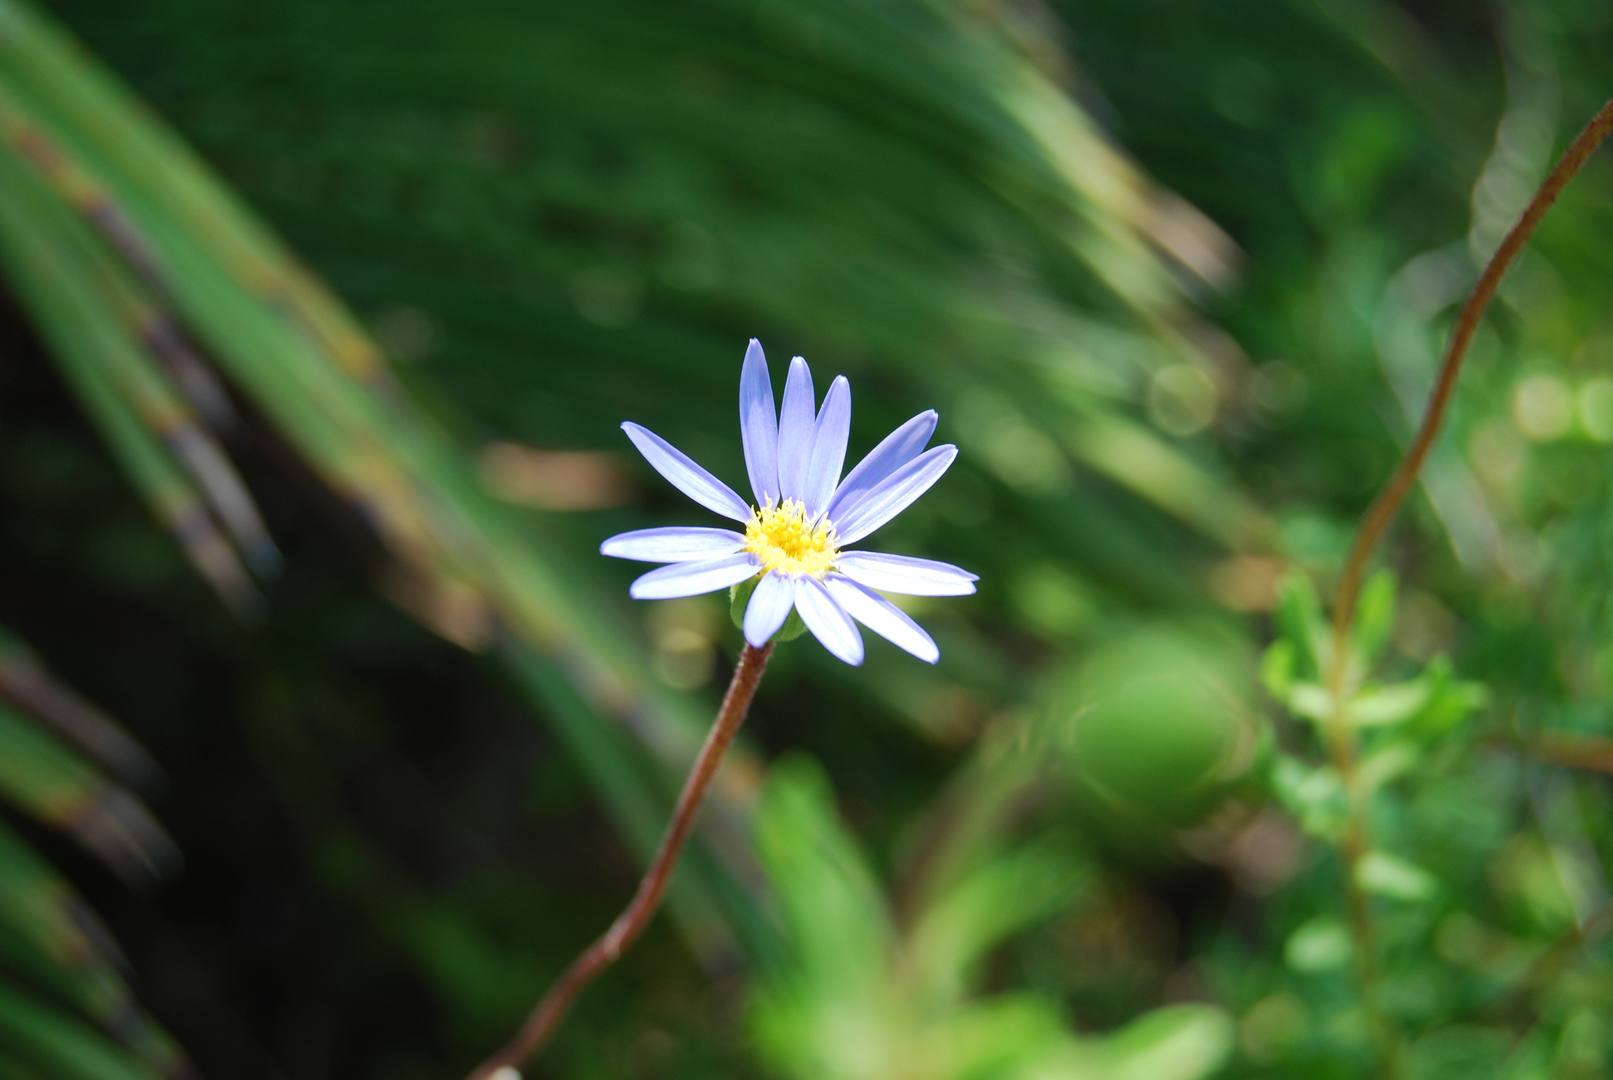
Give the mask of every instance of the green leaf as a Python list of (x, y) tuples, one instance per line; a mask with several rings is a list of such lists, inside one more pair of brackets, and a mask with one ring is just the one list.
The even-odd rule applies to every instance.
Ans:
[(170, 1041), (141, 1013), (117, 967), (121, 958), (108, 954), (110, 935), (80, 897), (12, 831), (0, 824), (0, 972), (21, 977), (34, 988), (42, 1004), (48, 998), (70, 1007), (114, 1036), (139, 1060), (163, 1074), (178, 1074), (182, 1059)]
[(108, 781), (101, 771), (75, 751), (5, 705), (0, 705), (0, 796), (44, 824), (65, 831), (127, 880), (143, 883), (162, 878), (177, 859), (177, 849), (143, 803), (119, 785)]
[(97, 798), (100, 786), (98, 770), (76, 753), (9, 708), (0, 704), (0, 795), (26, 813), (47, 824), (60, 828), (70, 827)]
[(0, 626), (0, 697), (99, 763), (109, 771), (139, 788), (149, 788), (162, 783), (162, 769), (142, 746), (108, 715), (55, 678), (27, 645)]
[(761, 579), (760, 574), (737, 583), (730, 587), (730, 615), (733, 625), (738, 629), (743, 630), (743, 618), (751, 596)]
[(7, 1057), (27, 1064), (52, 1080), (161, 1080), (161, 1075), (87, 1024), (50, 1007), (44, 1002), (16, 991), (0, 980), (0, 1046), (6, 1047)]
[(1274, 700), (1287, 703), (1294, 680), (1294, 672), (1298, 655), (1298, 648), (1291, 639), (1281, 638), (1271, 643), (1262, 656), (1260, 671), (1261, 682)]
[(1084, 880), (1067, 851), (1028, 845), (1014, 851), (984, 858), (930, 903), (912, 927), (905, 960), (916, 992), (935, 1005), (960, 1004), (984, 956), (1006, 937), (1068, 904)]
[(894, 935), (878, 885), (856, 845), (838, 821), (827, 777), (812, 760), (796, 755), (775, 765), (758, 810), (755, 828), (759, 853), (775, 886), (805, 974), (824, 981), (824, 988), (838, 984), (855, 996), (859, 988), (869, 992), (880, 981), (883, 967), (893, 953)]
[(1364, 796), (1412, 770), (1422, 757), (1418, 747), (1407, 739), (1398, 739), (1374, 750), (1362, 758), (1355, 773), (1355, 783), (1360, 793)]
[(1434, 690), (1427, 679), (1420, 678), (1408, 682), (1362, 691), (1351, 698), (1346, 713), (1349, 722), (1356, 727), (1388, 726), (1407, 722), (1425, 708)]
[(1109, 1037), (1103, 1053), (1106, 1080), (1197, 1080), (1215, 1073), (1231, 1054), (1235, 1040), (1235, 1026), (1224, 1010), (1208, 1005), (1193, 1004), (1171, 1006), (1154, 1010)]
[(1491, 696), (1487, 687), (1481, 683), (1456, 679), (1449, 658), (1440, 655), (1431, 661), (1424, 676), (1429, 685), (1428, 699), (1419, 713), (1409, 720), (1408, 731), (1427, 741), (1435, 741), (1445, 736), (1471, 715), (1489, 704)]
[(1292, 712), (1297, 716), (1319, 723), (1331, 723), (1335, 718), (1336, 709), (1333, 695), (1324, 687), (1314, 682), (1296, 682), (1290, 687), (1286, 702)]
[(1274, 756), (1270, 772), (1271, 788), (1280, 803), (1294, 815), (1306, 832), (1323, 839), (1334, 840), (1341, 834), (1348, 817), (1347, 797), (1340, 775), (1331, 765), (1313, 768), (1291, 756), (1279, 753)]
[(1303, 924), (1287, 937), (1283, 950), (1283, 957), (1288, 966), (1297, 971), (1308, 974), (1318, 974), (1342, 969), (1350, 960), (1354, 947), (1349, 931), (1341, 921), (1330, 916), (1319, 916)]
[(1352, 647), (1361, 670), (1368, 670), (1379, 657), (1394, 628), (1396, 611), (1397, 585), (1395, 575), (1388, 568), (1381, 568), (1369, 578), (1360, 592), (1351, 631)]
[(1310, 578), (1296, 568), (1286, 572), (1277, 587), (1276, 621), (1284, 638), (1294, 643), (1295, 651), (1295, 676), (1315, 681), (1323, 678), (1331, 651), (1319, 598)]
[(1363, 855), (1356, 867), (1356, 881), (1363, 890), (1378, 895), (1407, 902), (1422, 902), (1433, 898), (1439, 891), (1439, 880), (1426, 870), (1398, 857), (1374, 850)]

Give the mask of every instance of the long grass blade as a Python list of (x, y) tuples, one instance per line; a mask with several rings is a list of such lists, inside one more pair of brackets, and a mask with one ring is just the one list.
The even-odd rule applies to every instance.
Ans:
[(178, 863), (178, 850), (144, 804), (125, 789), (107, 780), (99, 769), (10, 708), (0, 704), (0, 795), (32, 818), (67, 833), (131, 884), (142, 885), (165, 877)]
[[(135, 410), (113, 372), (136, 373), (142, 363), (80, 261), (73, 260), (70, 221), (13, 154), (0, 149), (0, 182), (8, 197), (0, 202), (0, 253), (22, 296), (31, 305), (71, 384), (112, 445), (119, 460), (156, 515), (171, 530), (204, 579), (239, 613), (255, 609), (258, 595), (229, 541), (218, 531), (202, 498), (144, 417)], [(151, 418), (154, 423), (168, 422), (171, 415), (164, 409)]]
[[(52, 189), (68, 197), (81, 214), (117, 206), (116, 247), (153, 292), (167, 298), (228, 377), (270, 419), (339, 495), (352, 501), (404, 566), (427, 582), (472, 590), (523, 642), (556, 657), (591, 708), (637, 738), (658, 769), (676, 775), (696, 750), (702, 720), (687, 704), (649, 688), (628, 634), (600, 615), (589, 594), (478, 488), (462, 457), (414, 411), (381, 368), (379, 351), (310, 280), (128, 96), (21, 5), (12, 5), (10, 33), (0, 40), (0, 84), (13, 92), (24, 122), (60, 156)], [(151, 474), (161, 471), (148, 440), (137, 448), (129, 417), (106, 385), (102, 361), (81, 356), (73, 376), (112, 437)], [(40, 242), (13, 269), (43, 309), (63, 300), (42, 284), (59, 274), (49, 244)], [(162, 476), (167, 505), (189, 509), (172, 474)], [(744, 881), (746, 855), (734, 844), (723, 856)], [(14, 158), (0, 181), (28, 187)], [(29, 223), (15, 214), (0, 225), (26, 237)], [(104, 199), (73, 196), (74, 191), (104, 191)]]
[(93, 759), (111, 773), (139, 789), (153, 789), (163, 784), (163, 771), (150, 754), (115, 721), (68, 686), (54, 678), (37, 655), (21, 640), (0, 626), (0, 701), (8, 702)]
[(184, 1059), (171, 1040), (141, 1012), (119, 970), (124, 961), (108, 931), (82, 899), (11, 831), (0, 825), (0, 986), (9, 980), (32, 988), (42, 1005), (46, 995), (83, 1015), (155, 1073), (172, 1078), (188, 1071)]

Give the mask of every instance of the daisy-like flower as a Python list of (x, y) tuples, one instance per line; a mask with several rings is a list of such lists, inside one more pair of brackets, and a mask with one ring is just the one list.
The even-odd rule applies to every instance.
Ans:
[(654, 433), (631, 421), (621, 425), (636, 447), (661, 475), (696, 502), (743, 525), (744, 533), (719, 528), (669, 527), (625, 532), (602, 543), (601, 552), (608, 556), (667, 564), (634, 580), (629, 594), (637, 599), (667, 599), (713, 592), (757, 577), (743, 616), (746, 641), (758, 648), (778, 634), (793, 610), (824, 647), (848, 664), (859, 665), (865, 656), (858, 622), (923, 660), (935, 664), (940, 653), (931, 636), (879, 592), (926, 596), (972, 594), (978, 576), (943, 562), (847, 549), (891, 520), (935, 483), (957, 456), (953, 444), (924, 449), (937, 425), (937, 413), (927, 410), (894, 430), (841, 480), (848, 440), (851, 404), (848, 380), (837, 376), (817, 409), (811, 374), (804, 358), (793, 358), (778, 412), (763, 349), (753, 338), (744, 357), (739, 394), (741, 432), (754, 505)]

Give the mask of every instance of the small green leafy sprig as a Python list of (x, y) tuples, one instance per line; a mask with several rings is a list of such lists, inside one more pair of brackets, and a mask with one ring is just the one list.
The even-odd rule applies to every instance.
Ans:
[[(1387, 785), (1409, 772), (1490, 698), (1484, 685), (1458, 678), (1448, 657), (1438, 654), (1413, 675), (1393, 681), (1375, 677), (1393, 633), (1397, 594), (1395, 578), (1388, 570), (1378, 572), (1362, 590), (1349, 638), (1339, 694), (1330, 687), (1335, 645), (1316, 591), (1307, 577), (1292, 573), (1279, 586), (1277, 621), (1280, 635), (1263, 656), (1260, 675), (1269, 694), (1331, 751), (1331, 760), (1318, 764), (1277, 748), (1267, 760), (1270, 791), (1307, 833), (1330, 845), (1344, 844), (1353, 828), (1365, 831), (1374, 797)], [(1365, 846), (1354, 866), (1355, 885), (1367, 892), (1402, 900), (1426, 898), (1437, 888), (1433, 876), (1398, 855)]]

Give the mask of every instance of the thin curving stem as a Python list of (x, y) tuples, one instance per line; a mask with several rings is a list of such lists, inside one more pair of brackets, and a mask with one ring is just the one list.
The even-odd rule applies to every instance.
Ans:
[(605, 933), (574, 960), (543, 996), (513, 1038), (469, 1075), (469, 1080), (505, 1080), (546, 1043), (582, 989), (623, 953), (645, 930), (658, 908), (708, 788), (727, 749), (744, 720), (774, 647), (771, 641), (760, 649), (746, 644), (712, 727), (684, 784), (665, 834), (631, 901)]
[(1439, 372), (1415, 438), (1393, 474), (1365, 514), (1353, 540), (1332, 602), (1333, 648), (1327, 677), (1334, 709), (1327, 737), (1332, 760), (1343, 782), (1350, 810), (1340, 846), (1351, 927), (1355, 943), (1357, 980), (1366, 996), (1367, 1015), (1389, 1074), (1393, 1075), (1398, 1050), (1387, 1020), (1368, 994), (1376, 977), (1374, 934), (1367, 898), (1357, 879), (1358, 866), (1370, 847), (1365, 807), (1356, 784), (1356, 738), (1347, 710), (1348, 639), (1365, 570), (1374, 548), (1402, 505), (1439, 432), (1474, 333), (1512, 263), (1559, 195), (1613, 128), (1613, 100), (1604, 105), (1567, 148), (1483, 270), (1459, 312)]
[(1333, 616), (1336, 666), (1343, 664), (1343, 643), (1352, 623), (1356, 601), (1370, 555), (1406, 497), (1440, 429), (1471, 340), (1503, 277), (1558, 196), (1613, 128), (1613, 100), (1604, 105), (1569, 146), (1491, 258), (1461, 308), (1446, 349), (1443, 362), (1416, 436), (1391, 478), (1369, 508), (1355, 536), (1334, 597)]

